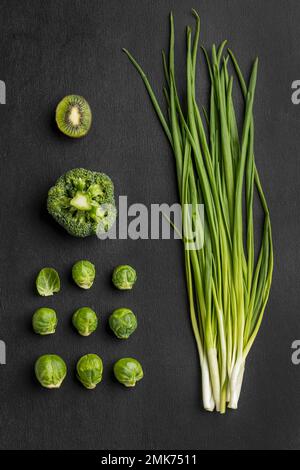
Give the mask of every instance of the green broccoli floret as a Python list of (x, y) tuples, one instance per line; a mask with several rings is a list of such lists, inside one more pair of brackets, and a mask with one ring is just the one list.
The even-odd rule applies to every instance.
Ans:
[(109, 230), (115, 221), (116, 213), (114, 195), (114, 187), (110, 178), (105, 174), (81, 168), (77, 168), (69, 171), (58, 179), (55, 186), (51, 187), (48, 193), (47, 207), (48, 211), (60, 225), (61, 225), (72, 235), (78, 237), (84, 237), (104, 232)]

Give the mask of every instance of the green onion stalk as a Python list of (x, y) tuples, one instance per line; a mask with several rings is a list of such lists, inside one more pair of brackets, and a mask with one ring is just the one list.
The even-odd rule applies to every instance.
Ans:
[[(225, 412), (227, 407), (237, 409), (244, 375), (246, 360), (261, 325), (271, 286), (273, 266), (273, 252), (270, 215), (254, 158), (254, 130), (253, 107), (257, 76), (258, 60), (254, 62), (248, 84), (231, 49), (225, 52), (226, 40), (218, 47), (213, 45), (211, 55), (203, 48), (210, 81), (209, 109), (199, 108), (196, 96), (196, 79), (197, 59), (200, 29), (200, 19), (197, 12), (193, 11), (196, 22), (195, 33), (187, 26), (186, 71), (186, 110), (181, 105), (176, 84), (174, 60), (175, 40), (173, 14), (170, 15), (170, 44), (168, 57), (162, 51), (162, 58), (165, 80), (163, 91), (166, 101), (167, 112), (165, 116), (146, 75), (141, 67), (128, 50), (124, 51), (141, 76), (175, 157), (179, 193), (183, 216), (183, 235), (186, 277), (192, 327), (196, 341), (202, 373), (202, 396), (204, 408), (209, 411)], [(229, 71), (229, 61), (244, 100), (243, 131), (239, 133), (233, 97), (234, 78)], [(257, 193), (263, 213), (263, 228), (259, 240), (255, 240), (254, 219), (254, 198)], [(200, 237), (204, 234), (204, 245), (193, 249), (189, 248), (191, 232)], [(205, 224), (201, 223), (197, 215), (199, 204), (204, 204)], [(191, 214), (187, 207), (193, 207)]]

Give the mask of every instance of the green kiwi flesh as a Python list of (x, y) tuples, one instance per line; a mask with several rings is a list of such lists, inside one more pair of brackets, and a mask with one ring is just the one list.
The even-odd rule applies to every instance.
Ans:
[(75, 138), (79, 138), (85, 136), (88, 132), (91, 126), (92, 119), (92, 115), (90, 107), (87, 101), (83, 97), (76, 95), (68, 95), (61, 100), (58, 105), (56, 109), (56, 122), (61, 132), (70, 137)]

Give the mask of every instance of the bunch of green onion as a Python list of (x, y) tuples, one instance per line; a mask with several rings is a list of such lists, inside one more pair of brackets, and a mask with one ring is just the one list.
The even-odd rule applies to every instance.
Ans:
[[(196, 21), (196, 30), (193, 36), (191, 27), (187, 28), (186, 85), (186, 113), (182, 108), (177, 91), (174, 64), (174, 23), (172, 13), (170, 17), (170, 47), (168, 61), (163, 51), (163, 62), (166, 84), (163, 89), (168, 109), (168, 118), (165, 117), (144, 71), (128, 51), (123, 49), (139, 73), (146, 87), (158, 117), (172, 148), (175, 158), (180, 198), (184, 214), (186, 204), (195, 207), (204, 203), (205, 212), (204, 243), (202, 249), (185, 249), (185, 267), (192, 325), (197, 345), (202, 373), (202, 394), (204, 408), (209, 411), (216, 410), (224, 414), (226, 407), (237, 409), (244, 373), (246, 360), (260, 327), (270, 291), (273, 267), (273, 253), (270, 216), (254, 159), (254, 134), (253, 103), (257, 77), (258, 59), (254, 63), (248, 85), (245, 80), (233, 53), (224, 54), (226, 41), (217, 48), (213, 45), (211, 58), (204, 48), (211, 86), (209, 111), (198, 108), (196, 96), (196, 70), (200, 25), (198, 13), (193, 10)], [(241, 136), (239, 132), (232, 93), (234, 80), (229, 73), (230, 60), (245, 102)], [(262, 233), (255, 250), (254, 216), (253, 211), (255, 193), (258, 194), (264, 217)], [(203, 226), (197, 222), (197, 218), (183, 215), (183, 240), (186, 244), (191, 222), (194, 230), (203, 231)]]

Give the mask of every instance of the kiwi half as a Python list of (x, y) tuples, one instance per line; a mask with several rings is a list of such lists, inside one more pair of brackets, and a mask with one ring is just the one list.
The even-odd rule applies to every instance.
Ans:
[(79, 138), (85, 136), (88, 132), (91, 126), (92, 119), (92, 115), (90, 107), (87, 101), (83, 97), (76, 95), (68, 95), (61, 100), (58, 105), (56, 109), (56, 121), (59, 129), (66, 135), (73, 138)]

